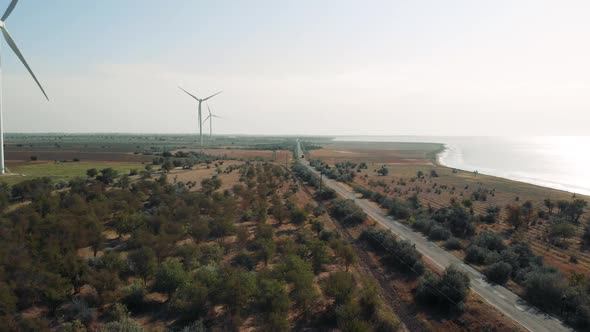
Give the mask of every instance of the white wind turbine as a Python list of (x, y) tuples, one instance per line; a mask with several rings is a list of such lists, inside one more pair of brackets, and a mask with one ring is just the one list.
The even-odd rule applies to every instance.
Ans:
[(210, 134), (210, 138), (212, 138), (212, 119), (213, 117), (218, 118), (222, 118), (222, 117), (212, 114), (211, 110), (208, 104), (209, 103), (205, 103), (207, 104), (208, 111), (209, 113), (208, 117), (202, 122), (204, 123), (208, 120), (209, 120)]
[[(12, 0), (8, 7), (3, 15), (0, 20), (0, 29), (3, 35), (6, 42), (26, 68), (33, 78), (41, 90), (47, 100), (49, 99), (43, 88), (25, 59), (12, 38), (9, 33), (5, 25), (5, 21), (10, 15), (14, 9), (18, 2), (18, 0)], [(0, 174), (5, 174), (4, 148), (4, 134), (3, 129), (2, 106), (2, 90), (0, 84)], [(0, 63), (0, 83), (1, 81), (1, 61)]]
[(202, 99), (200, 99), (179, 86), (179, 88), (193, 98), (198, 101), (198, 117), (199, 127), (200, 139), (200, 143), (201, 147), (203, 145), (202, 126), (202, 116), (201, 105), (203, 101), (206, 101), (217, 95), (221, 93), (222, 91), (216, 93), (206, 98)]

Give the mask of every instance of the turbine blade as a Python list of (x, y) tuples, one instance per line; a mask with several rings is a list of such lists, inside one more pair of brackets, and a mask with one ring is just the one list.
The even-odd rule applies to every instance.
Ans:
[(223, 118), (223, 117), (216, 115), (213, 114), (212, 117), (219, 118)]
[(18, 2), (18, 0), (12, 0), (2, 17), (1, 20), (2, 21), (4, 22), (11, 14)]
[(206, 103), (207, 108), (208, 108), (209, 115), (210, 117), (212, 113), (210, 108), (208, 104), (209, 103)]
[(185, 92), (187, 94), (195, 99), (195, 100), (200, 101), (199, 98), (198, 98), (184, 89), (180, 86), (178, 86), (178, 88)]
[[(49, 101), (49, 99), (45, 91), (28, 64), (12, 38), (7, 30), (4, 26), (0, 26), (0, 28), (8, 44), (29, 72), (37, 84), (48, 101)], [(14, 0), (13, 3), (15, 3)]]
[(223, 92), (221, 91), (219, 92), (214, 94), (202, 100), (205, 101)]

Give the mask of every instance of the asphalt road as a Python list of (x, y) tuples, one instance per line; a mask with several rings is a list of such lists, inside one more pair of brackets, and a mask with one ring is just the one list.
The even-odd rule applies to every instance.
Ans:
[[(442, 269), (454, 265), (466, 273), (470, 277), (472, 290), (493, 306), (529, 331), (549, 332), (566, 331), (572, 331), (559, 320), (549, 315), (540, 312), (514, 293), (502, 286), (490, 284), (485, 280), (485, 276), (450, 253), (429, 241), (421, 234), (387, 216), (382, 209), (371, 204), (366, 200), (358, 198), (355, 194), (336, 181), (324, 178), (323, 184), (334, 190), (344, 198), (353, 200), (367, 215), (380, 224), (390, 229), (400, 238), (412, 242), (420, 253)], [(312, 168), (306, 160), (300, 159), (301, 163), (308, 167), (312, 171), (319, 176), (319, 172)], [(300, 144), (298, 141), (297, 146), (299, 158), (302, 154)]]

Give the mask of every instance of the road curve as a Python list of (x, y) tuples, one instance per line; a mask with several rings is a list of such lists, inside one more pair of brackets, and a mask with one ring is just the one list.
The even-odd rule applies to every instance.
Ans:
[[(489, 284), (482, 274), (456, 257), (425, 238), (422, 234), (415, 232), (410, 228), (393, 219), (385, 214), (382, 209), (371, 204), (366, 200), (358, 198), (355, 193), (351, 191), (336, 181), (324, 178), (323, 183), (334, 190), (344, 198), (353, 200), (364, 212), (381, 225), (389, 229), (400, 238), (412, 242), (418, 251), (442, 269), (446, 268), (452, 264), (468, 275), (471, 281), (470, 288), (487, 302), (529, 331), (542, 332), (572, 331), (559, 320), (538, 310), (530, 305), (519, 296), (502, 286)], [(318, 176), (319, 172), (309, 165), (309, 162), (301, 158), (302, 152), (299, 141), (297, 141), (297, 159)]]

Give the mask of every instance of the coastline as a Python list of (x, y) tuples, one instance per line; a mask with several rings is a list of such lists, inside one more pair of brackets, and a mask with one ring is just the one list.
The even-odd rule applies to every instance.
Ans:
[(451, 150), (450, 144), (446, 143), (441, 143), (444, 147), (442, 150), (437, 152), (434, 161), (435, 165), (452, 169), (462, 172), (473, 173), (475, 170), (479, 174), (503, 179), (535, 186), (546, 189), (559, 191), (569, 193), (573, 195), (577, 195), (590, 196), (590, 190), (585, 188), (572, 186), (565, 184), (539, 179), (521, 176), (517, 176), (508, 174), (503, 174), (499, 171), (497, 172), (486, 170), (482, 171), (475, 169), (467, 169), (463, 167), (459, 167), (456, 165), (452, 165), (444, 160), (448, 155)]

